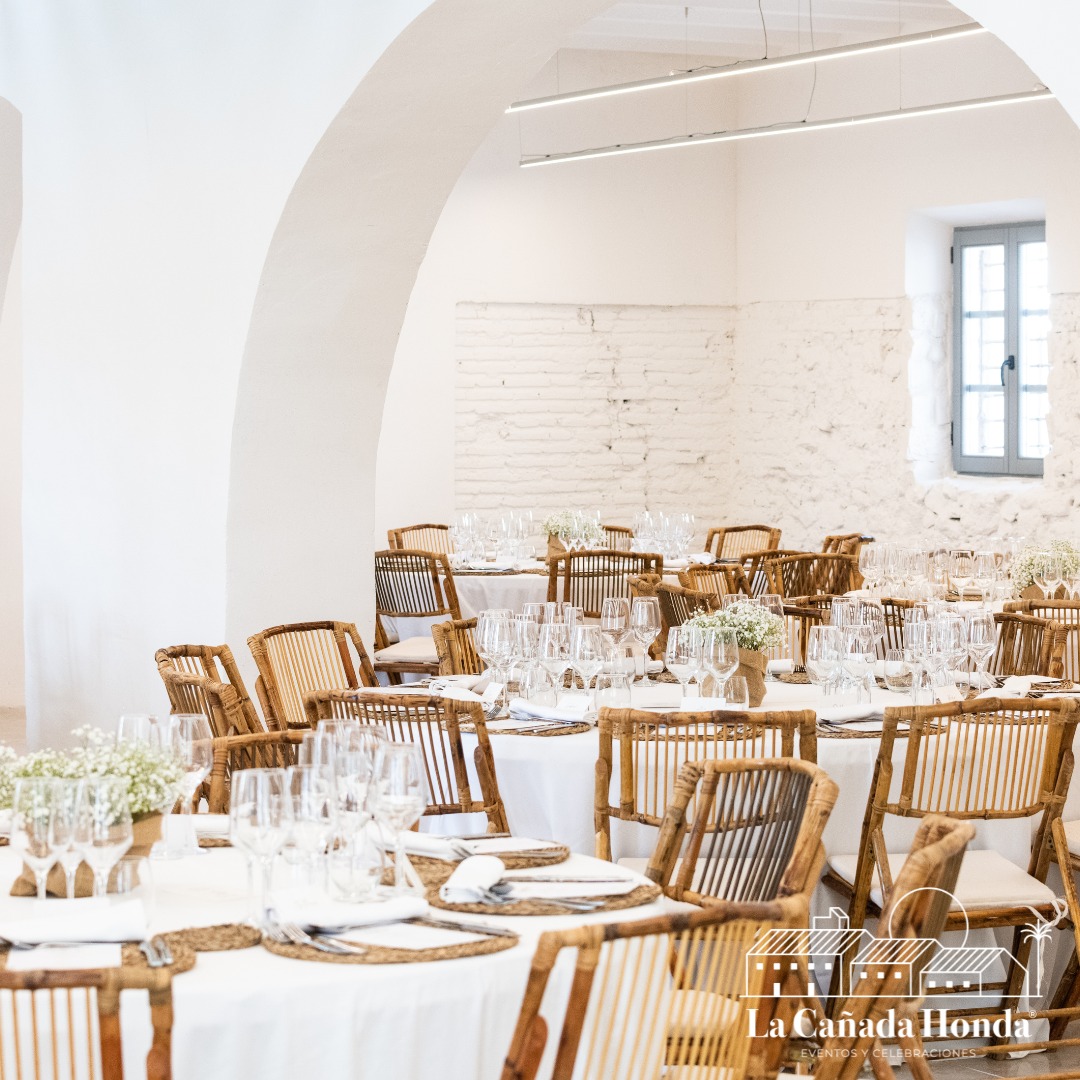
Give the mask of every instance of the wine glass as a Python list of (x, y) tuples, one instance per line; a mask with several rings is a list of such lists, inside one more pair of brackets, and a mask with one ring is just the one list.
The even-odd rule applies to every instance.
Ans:
[(125, 742), (142, 743), (158, 749), (167, 743), (168, 717), (164, 723), (156, 716), (146, 714), (124, 714), (119, 717), (117, 732), (117, 742)]
[(305, 731), (302, 736), (300, 745), (297, 750), (297, 764), (304, 765), (321, 765), (333, 767), (337, 746), (337, 741), (334, 733), (330, 730), (324, 730), (321, 725), (317, 731)]
[(262, 768), (235, 771), (231, 777), (230, 810), (230, 837), (233, 844), (248, 856), (251, 873), (250, 881), (253, 897), (253, 922), (258, 927), (265, 923), (273, 861), (285, 842), (292, 819), (292, 799), (284, 769)]
[(301, 853), (307, 868), (308, 884), (315, 884), (320, 857), (326, 854), (336, 826), (336, 794), (335, 775), (330, 767), (317, 765), (290, 766), (286, 771), (287, 784), (292, 800), (292, 815), (291, 836), (294, 846)]
[(600, 627), (603, 633), (610, 638), (614, 645), (621, 645), (625, 640), (629, 630), (630, 607), (628, 602), (625, 598), (613, 597), (603, 599), (600, 621)]
[(582, 680), (585, 693), (589, 692), (591, 680), (602, 670), (604, 662), (604, 641), (601, 630), (593, 625), (578, 625), (573, 628), (571, 647), (571, 666)]
[(992, 612), (985, 610), (972, 612), (968, 620), (967, 633), (967, 650), (975, 663), (975, 673), (973, 679), (976, 686), (983, 687), (990, 683), (985, 669), (996, 647), (996, 626)]
[(972, 557), (966, 552), (952, 552), (950, 564), (950, 577), (954, 591), (957, 595), (958, 599), (963, 600), (967, 589), (972, 583), (974, 578), (974, 567)]
[[(769, 652), (773, 656), (783, 656), (787, 651), (788, 627), (783, 604), (783, 598), (777, 594), (764, 594), (758, 598), (761, 606), (780, 619), (781, 625), (784, 635), (784, 644)], [(767, 670), (765, 677), (766, 681), (776, 681), (776, 677)]]
[(94, 896), (105, 896), (109, 873), (133, 842), (132, 818), (129, 806), (126, 783), (122, 778), (106, 776), (92, 776), (80, 779), (77, 795), (77, 818), (75, 843), (94, 876)]
[(47, 875), (58, 858), (54, 829), (54, 814), (58, 796), (57, 781), (51, 777), (16, 778), (14, 785), (10, 842), (34, 874), (39, 901), (47, 898)]
[(669, 631), (665, 656), (665, 664), (667, 669), (678, 681), (681, 687), (681, 696), (685, 699), (688, 695), (688, 685), (694, 676), (697, 665), (694, 653), (700, 659), (701, 642), (699, 636), (694, 633), (692, 628), (672, 627)]
[(184, 770), (184, 776), (181, 782), (181, 814), (190, 816), (192, 812), (192, 803), (194, 795), (210, 771), (213, 760), (213, 735), (207, 718), (201, 714), (175, 714), (169, 718), (168, 739)]
[(648, 676), (647, 667), (649, 646), (656, 640), (662, 628), (662, 622), (658, 598), (654, 597), (635, 597), (632, 602), (630, 616), (630, 627), (634, 638), (643, 650), (644, 673), (640, 686), (652, 686), (657, 684)]
[(386, 743), (380, 750), (376, 758), (372, 789), (373, 795), (373, 810), (380, 823), (392, 830), (395, 836), (395, 863), (394, 890), (400, 894), (414, 891), (409, 881), (408, 862), (404, 845), (404, 833), (420, 818), (427, 806), (423, 757), (419, 746), (412, 743)]
[(859, 550), (858, 563), (859, 569), (864, 579), (865, 586), (872, 594), (876, 589), (881, 577), (881, 554), (880, 545), (873, 543), (862, 545)]
[(865, 677), (872, 671), (874, 659), (874, 651), (873, 628), (864, 624), (859, 624), (844, 628), (842, 670), (855, 685), (857, 691), (856, 704), (862, 704), (864, 692), (868, 690)]
[(712, 676), (718, 687), (717, 696), (722, 698), (724, 682), (737, 670), (739, 663), (739, 653), (736, 632), (733, 627), (720, 627), (706, 632), (703, 643), (702, 654), (704, 666)]
[(551, 678), (555, 688), (556, 704), (563, 684), (563, 678), (570, 665), (569, 648), (569, 625), (559, 622), (545, 622), (541, 627), (538, 655), (539, 663)]
[(810, 627), (808, 632), (805, 663), (808, 676), (813, 685), (822, 686), (824, 696), (828, 696), (836, 681), (839, 674), (841, 661), (841, 629), (834, 626), (815, 625)]
[(54, 843), (57, 854), (57, 860), (63, 870), (65, 877), (67, 898), (72, 899), (75, 895), (75, 877), (78, 867), (82, 861), (82, 855), (76, 843), (77, 833), (77, 810), (78, 780), (58, 780), (53, 815)]
[(982, 599), (986, 601), (990, 599), (998, 573), (998, 561), (996, 553), (991, 551), (981, 551), (975, 553), (973, 567), (973, 579), (975, 587), (979, 590)]

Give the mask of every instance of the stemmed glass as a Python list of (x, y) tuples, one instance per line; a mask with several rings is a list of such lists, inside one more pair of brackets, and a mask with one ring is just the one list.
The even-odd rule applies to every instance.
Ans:
[(842, 666), (844, 674), (848, 676), (855, 685), (857, 691), (856, 704), (862, 704), (864, 692), (868, 692), (867, 675), (873, 670), (874, 656), (874, 646), (873, 627), (866, 624), (857, 624), (844, 629), (843, 655)]
[(1052, 600), (1056, 598), (1058, 589), (1065, 581), (1065, 573), (1062, 563), (1062, 557), (1057, 553), (1051, 552), (1047, 561), (1046, 580), (1046, 598)]
[(579, 625), (574, 627), (571, 646), (571, 666), (582, 680), (585, 693), (589, 692), (591, 680), (602, 670), (604, 662), (604, 639), (599, 628), (592, 625)]
[(80, 780), (77, 795), (77, 816), (75, 844), (94, 876), (93, 896), (105, 896), (110, 870), (130, 847), (133, 841), (132, 817), (129, 806), (126, 782), (118, 777), (92, 776)]
[(256, 926), (264, 925), (274, 859), (284, 844), (291, 824), (293, 802), (284, 769), (263, 768), (235, 771), (231, 777), (230, 810), (230, 836), (233, 844), (245, 852), (249, 859), (253, 900), (253, 921)]
[(823, 687), (824, 696), (828, 696), (839, 675), (842, 656), (841, 651), (842, 644), (840, 627), (817, 625), (809, 627), (806, 651), (806, 668), (809, 679), (815, 685)]
[(717, 686), (717, 697), (723, 697), (723, 685), (739, 667), (739, 656), (736, 631), (733, 627), (720, 627), (706, 632), (703, 643), (702, 652), (703, 665), (712, 676)]
[(117, 741), (142, 743), (158, 749), (167, 742), (168, 717), (164, 724), (157, 716), (146, 714), (124, 714), (119, 717), (117, 732)]
[(992, 612), (986, 610), (974, 611), (969, 617), (967, 631), (967, 650), (975, 663), (974, 684), (981, 687), (988, 685), (989, 679), (985, 670), (996, 646), (996, 627)]
[(657, 684), (649, 677), (647, 668), (649, 647), (658, 637), (662, 627), (662, 622), (658, 599), (654, 597), (635, 597), (633, 601), (630, 614), (630, 627), (634, 638), (643, 649), (644, 674), (639, 686), (652, 686)]
[(372, 809), (380, 823), (392, 830), (395, 836), (395, 862), (394, 891), (402, 895), (414, 891), (408, 871), (408, 863), (404, 843), (404, 833), (420, 818), (427, 806), (423, 758), (420, 747), (412, 743), (386, 743), (380, 748), (376, 758), (372, 788)]
[(488, 612), (481, 615), (476, 628), (476, 648), (486, 667), (490, 668), (493, 681), (503, 684), (507, 681), (503, 673), (513, 654), (513, 630), (511, 616), (495, 615)]
[(973, 577), (974, 585), (979, 591), (983, 601), (989, 601), (997, 578), (998, 570), (996, 553), (991, 551), (975, 552), (974, 560)]
[(569, 625), (559, 622), (545, 622), (541, 627), (538, 655), (539, 663), (551, 678), (555, 689), (556, 705), (563, 685), (563, 679), (570, 666), (569, 645)]
[(678, 680), (681, 687), (681, 696), (685, 699), (688, 695), (688, 686), (700, 668), (701, 648), (701, 637), (691, 628), (673, 627), (669, 630), (665, 658), (666, 669)]
[(292, 842), (304, 857), (309, 885), (316, 883), (320, 857), (326, 854), (335, 831), (337, 813), (335, 777), (331, 767), (316, 765), (291, 766), (286, 771), (287, 781), (292, 801)]
[(54, 844), (57, 854), (57, 860), (64, 872), (67, 898), (72, 899), (75, 895), (75, 878), (78, 867), (82, 861), (82, 855), (76, 844), (77, 832), (77, 806), (78, 780), (58, 780), (53, 814)]
[(54, 832), (54, 815), (58, 796), (57, 783), (53, 778), (16, 778), (14, 786), (10, 843), (34, 874), (38, 899), (46, 900), (48, 873), (59, 857)]
[[(784, 611), (783, 598), (777, 594), (764, 594), (758, 598), (761, 606), (780, 619), (786, 644), (778, 648), (782, 656), (786, 651), (788, 632), (788, 625)], [(767, 670), (765, 677), (766, 681), (776, 681), (776, 677)]]
[(972, 584), (974, 577), (974, 567), (972, 558), (965, 552), (953, 552), (951, 557), (950, 570), (950, 576), (953, 588), (957, 595), (958, 599), (963, 600), (967, 589)]
[(207, 718), (201, 714), (176, 714), (170, 717), (168, 739), (185, 772), (181, 785), (181, 814), (191, 817), (193, 796), (210, 771), (213, 759), (213, 735)]
[(864, 579), (865, 587), (873, 594), (881, 580), (882, 568), (880, 545), (873, 543), (861, 545), (858, 560), (859, 569)]

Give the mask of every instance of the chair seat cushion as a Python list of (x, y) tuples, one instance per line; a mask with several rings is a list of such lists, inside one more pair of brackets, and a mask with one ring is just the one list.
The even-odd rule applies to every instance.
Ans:
[(375, 655), (376, 662), (401, 662), (438, 664), (438, 657), (432, 636), (421, 636), (408, 638), (377, 651)]
[(1070, 821), (1063, 821), (1063, 826), (1069, 852), (1074, 855), (1080, 856), (1080, 819)]
[[(951, 906), (951, 910), (959, 910), (960, 906), (968, 910), (1001, 906), (1036, 905), (1053, 903), (1055, 895), (1050, 888), (996, 852), (989, 850), (968, 850), (964, 855), (954, 893), (959, 903)], [(858, 857), (853, 855), (829, 856), (828, 865), (842, 880), (854, 883)], [(907, 855), (889, 853), (890, 872), (895, 882)], [(883, 906), (879, 876), (876, 870), (870, 900), (879, 907)]]

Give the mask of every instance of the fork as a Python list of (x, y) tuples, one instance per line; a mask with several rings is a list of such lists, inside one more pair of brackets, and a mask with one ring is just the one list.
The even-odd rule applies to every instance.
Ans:
[[(569, 911), (583, 913), (595, 911), (604, 904), (604, 900), (572, 900), (560, 898), (545, 898), (536, 898), (537, 902), (545, 903), (564, 908)], [(520, 902), (529, 898), (515, 897), (506, 894), (510, 887), (510, 883), (501, 882), (483, 891), (484, 901), (497, 905), (501, 905)]]
[(335, 955), (365, 955), (369, 950), (365, 947), (350, 944), (331, 937), (315, 937), (305, 931), (295, 923), (278, 919), (275, 909), (267, 909), (268, 920), (265, 930), (272, 939), (280, 943), (310, 946), (320, 951)]

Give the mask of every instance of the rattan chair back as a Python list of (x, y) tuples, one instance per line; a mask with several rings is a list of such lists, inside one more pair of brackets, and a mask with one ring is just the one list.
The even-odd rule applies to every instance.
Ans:
[(634, 537), (633, 530), (629, 527), (611, 524), (603, 524), (599, 527), (604, 531), (606, 538), (605, 543), (607, 548), (611, 550), (630, 551)]
[[(599, 752), (595, 777), (594, 807), (597, 857), (612, 859), (610, 822), (612, 818), (659, 826), (674, 794), (680, 768), (687, 762), (709, 759), (798, 757), (816, 763), (816, 716), (814, 711), (655, 713), (642, 710), (602, 708), (599, 715)], [(617, 802), (611, 798), (616, 745), (618, 750)]]
[[(599, 924), (546, 932), (539, 938), (517, 1023), (503, 1069), (502, 1080), (534, 1080), (551, 1030), (555, 1051), (551, 1080), (633, 1080), (765, 1077), (776, 1075), (787, 1039), (747, 1036), (752, 1031), (750, 1009), (756, 1009), (756, 1030), (764, 1032), (774, 1017), (783, 1031), (791, 1032), (793, 1011), (801, 999), (791, 990), (796, 976), (785, 963), (782, 979), (787, 994), (773, 993), (772, 963), (749, 964), (756, 945), (772, 933), (807, 925), (805, 905), (799, 898), (767, 904), (724, 904), (632, 922)], [(562, 956), (560, 966), (573, 964), (569, 996), (556, 1015), (550, 1005), (540, 1012), (552, 971)]]
[(628, 598), (630, 594), (628, 580), (631, 575), (663, 574), (663, 557), (658, 554), (642, 554), (608, 549), (566, 552), (548, 557), (549, 578), (547, 598), (548, 602), (564, 601), (583, 609), (585, 617), (600, 618), (604, 599), (611, 597)]
[(791, 549), (783, 549), (771, 550), (766, 549), (754, 552), (747, 552), (740, 560), (751, 595), (755, 597), (772, 592), (771, 584), (765, 568), (768, 562), (781, 557), (798, 555), (807, 553)]
[[(306, 703), (307, 715), (313, 728), (322, 719), (351, 719), (381, 728), (389, 741), (417, 744), (423, 755), (428, 789), (426, 815), (483, 813), (487, 815), (490, 831), (508, 831), (506, 816), (496, 777), (494, 761), (481, 703), (413, 694), (391, 694), (367, 691), (318, 691), (308, 696)], [(474, 763), (481, 790), (480, 800), (473, 797), (462, 740), (462, 725), (476, 734), (477, 745), (474, 754)]]
[(450, 531), (450, 526), (443, 524), (421, 524), (388, 530), (388, 542), (390, 550), (417, 550), (426, 552), (451, 554), (455, 550)]
[(911, 599), (895, 598), (883, 598), (878, 601), (883, 611), (885, 630), (884, 640), (878, 642), (878, 654), (880, 659), (884, 659), (889, 650), (904, 650), (904, 627), (908, 612), (915, 607), (916, 601)]
[(233, 735), (214, 738), (212, 765), (207, 783), (208, 793), (207, 802), (210, 813), (224, 814), (229, 812), (231, 779), (234, 772), (252, 769), (266, 768), (285, 769), (297, 763), (297, 748), (304, 737), (301, 730), (288, 730), (249, 735)]
[[(171, 1045), (173, 1018), (171, 974), (167, 968), (114, 967), (108, 969), (0, 971), (0, 1074), (13, 1080), (53, 1080), (60, 1077), (85, 1077), (97, 1080), (124, 1080), (123, 1027), (121, 1020), (121, 995), (126, 991), (147, 993), (152, 1036), (145, 1060), (146, 1080), (171, 1080)], [(124, 1001), (125, 1020), (135, 1018), (128, 1012), (131, 994)], [(145, 1045), (145, 1036), (135, 1031), (137, 1045)]]
[[(646, 872), (673, 899), (699, 904), (711, 899), (744, 902), (767, 901), (800, 894), (808, 901), (817, 883), (825, 856), (820, 839), (838, 793), (838, 786), (817, 766), (794, 758), (693, 761), (683, 765), (661, 825), (658, 839)], [(693, 801), (693, 823), (687, 839), (687, 811)]]
[(830, 554), (846, 554), (857, 555), (862, 541), (862, 533), (855, 532), (843, 534), (830, 534), (825, 537), (820, 552)]
[[(172, 713), (201, 713), (209, 718), (216, 734), (241, 733), (253, 733), (266, 730), (249, 696), (233, 655), (228, 645), (178, 645), (157, 649), (154, 659), (167, 689)], [(217, 731), (215, 725), (221, 725), (225, 730)]]
[(321, 621), (276, 626), (250, 636), (248, 644), (260, 674), (256, 687), (269, 723), (271, 717), (278, 729), (308, 727), (303, 700), (308, 693), (318, 689), (370, 687), (376, 685), (375, 673), (367, 651), (354, 624), (334, 621)]
[(693, 564), (679, 572), (679, 583), (685, 588), (712, 594), (718, 598), (725, 595), (751, 595), (750, 583), (742, 566), (737, 563), (718, 563), (709, 564)]
[(1080, 600), (1022, 600), (1007, 602), (1004, 606), (1004, 612), (1009, 613), (1023, 614), (1052, 621), (1065, 630), (1067, 637), (1063, 657), (1063, 677), (1075, 682), (1080, 682)]
[(742, 525), (710, 528), (707, 535), (705, 550), (713, 554), (719, 560), (740, 560), (748, 553), (770, 550), (776, 550), (779, 546), (781, 535), (781, 528), (765, 525)]
[(416, 550), (379, 551), (374, 555), (377, 635), (380, 643), (396, 641), (397, 635), (388, 633), (384, 618), (437, 618), (462, 619), (449, 558), (446, 554)]
[(656, 588), (655, 594), (658, 599), (662, 623), (661, 632), (657, 640), (661, 657), (666, 652), (668, 635), (671, 628), (680, 626), (696, 613), (715, 611), (720, 608), (720, 600), (711, 592), (701, 592), (681, 586), (676, 586), (661, 582)]
[(996, 646), (988, 667), (989, 672), (995, 676), (1032, 675), (1061, 678), (1064, 671), (1064, 656), (1069, 636), (1068, 628), (1050, 620), (1029, 615), (1001, 612), (994, 615), (998, 633)]
[(803, 596), (826, 593), (834, 595), (847, 593), (854, 588), (858, 571), (857, 558), (849, 555), (814, 553), (805, 553), (767, 560), (763, 566), (770, 587), (767, 591), (784, 597)]
[(473, 618), (432, 624), (432, 634), (439, 663), (439, 675), (461, 675), (480, 674), (484, 669), (484, 665), (476, 650), (475, 635), (477, 620)]

